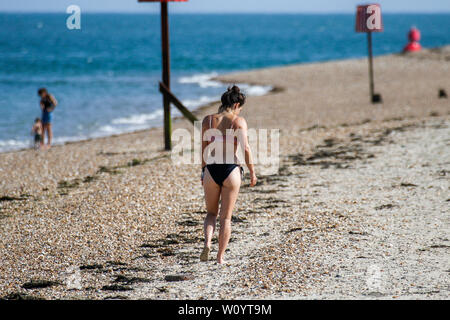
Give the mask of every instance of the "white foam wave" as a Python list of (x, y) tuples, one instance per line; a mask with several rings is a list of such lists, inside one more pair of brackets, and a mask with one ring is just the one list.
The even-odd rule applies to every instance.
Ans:
[[(199, 87), (204, 88), (213, 87), (217, 88), (222, 87), (226, 87), (227, 85), (219, 81), (211, 80), (219, 75), (219, 74), (215, 72), (211, 72), (213, 73), (197, 74), (186, 77), (182, 77), (179, 79), (179, 83), (184, 84), (197, 84)], [(238, 83), (244, 93), (245, 92), (248, 96), (262, 96), (266, 94), (272, 90), (271, 86), (254, 85), (250, 85), (245, 83)], [(204, 100), (204, 102), (198, 105), (197, 100), (185, 100), (186, 106), (189, 107), (196, 107), (209, 103), (213, 101), (211, 97), (206, 97), (202, 96), (198, 101)]]
[(129, 117), (118, 118), (113, 120), (111, 124), (120, 125), (140, 125), (145, 124), (149, 121), (154, 120), (160, 117), (162, 117), (164, 111), (160, 110), (155, 111), (155, 112), (147, 114), (141, 114), (133, 115)]
[(253, 85), (243, 84), (239, 84), (240, 87), (242, 91), (243, 91), (249, 96), (262, 96), (268, 93), (272, 90), (272, 87), (270, 86)]
[(101, 133), (108, 134), (112, 134), (116, 133), (116, 128), (112, 127), (114, 126), (108, 125), (104, 125), (106, 126), (101, 126), (98, 130), (98, 134), (101, 135)]
[(197, 74), (190, 76), (185, 77), (181, 77), (178, 81), (179, 83), (184, 84), (197, 84), (202, 88), (214, 87), (218, 87), (222, 86), (222, 83), (213, 80), (211, 79), (218, 76), (218, 74), (214, 72), (211, 73), (203, 74)]
[(32, 144), (31, 137), (30, 140), (18, 140), (12, 139), (4, 140), (0, 140), (0, 151), (4, 152), (5, 151), (15, 150), (20, 149), (26, 148), (31, 146)]
[[(5, 152), (23, 149), (30, 148), (34, 147), (34, 138), (30, 136), (30, 139), (17, 140), (13, 139), (4, 140), (0, 140), (0, 152)], [(54, 139), (52, 143), (55, 145), (65, 144), (63, 143), (78, 141), (83, 140), (88, 138), (85, 136), (62, 136)]]
[(202, 96), (198, 99), (187, 99), (183, 101), (183, 104), (188, 108), (194, 109), (207, 104), (218, 100), (217, 97), (209, 96)]

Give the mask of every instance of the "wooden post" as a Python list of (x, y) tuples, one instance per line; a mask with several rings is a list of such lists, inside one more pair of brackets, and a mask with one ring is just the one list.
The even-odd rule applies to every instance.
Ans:
[(163, 94), (164, 122), (164, 130), (165, 150), (171, 150), (171, 133), (172, 129), (171, 116), (171, 102), (182, 112), (182, 114), (193, 123), (198, 120), (181, 102), (170, 90), (170, 51), (169, 28), (168, 6), (168, 2), (186, 2), (189, 0), (138, 0), (138, 2), (161, 2), (161, 33), (162, 55), (162, 83), (160, 83), (160, 90)]
[(185, 118), (186, 118), (193, 124), (198, 120), (182, 103), (164, 84), (160, 82), (160, 92), (164, 95), (165, 95), (168, 100), (178, 108)]
[[(170, 90), (170, 53), (169, 32), (168, 9), (168, 2), (161, 2), (161, 30), (162, 52), (162, 79), (165, 86)], [(164, 128), (165, 150), (171, 150), (171, 118), (170, 101), (168, 95), (163, 95), (164, 117)]]
[(369, 71), (370, 91), (372, 103), (374, 100), (375, 92), (374, 83), (374, 79), (373, 62), (373, 58), (372, 39), (372, 32), (367, 32), (368, 38), (368, 45), (369, 65)]

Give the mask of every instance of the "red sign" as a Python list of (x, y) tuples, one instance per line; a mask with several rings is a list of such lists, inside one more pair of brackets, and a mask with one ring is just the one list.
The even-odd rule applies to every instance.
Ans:
[(362, 5), (357, 7), (356, 26), (356, 32), (381, 32), (384, 30), (381, 11), (381, 6), (378, 4), (373, 4), (369, 5)]

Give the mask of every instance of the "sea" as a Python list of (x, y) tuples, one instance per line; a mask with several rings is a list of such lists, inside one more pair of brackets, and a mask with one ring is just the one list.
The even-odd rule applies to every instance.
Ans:
[[(30, 147), (32, 143), (31, 127), (35, 118), (40, 116), (37, 88), (46, 87), (60, 102), (53, 115), (54, 143), (61, 143), (135, 131), (162, 125), (162, 99), (157, 87), (161, 77), (161, 47), (159, 14), (81, 14), (81, 30), (69, 30), (66, 25), (67, 14), (28, 14), (0, 13), (0, 152)], [(355, 33), (355, 15), (305, 14), (270, 15), (266, 14), (172, 14), (170, 20), (172, 90), (186, 106), (192, 110), (219, 99), (227, 85), (214, 80), (216, 76), (230, 72), (276, 66), (363, 57), (367, 55), (366, 35)], [(374, 34), (374, 54), (379, 55), (400, 52), (407, 42), (407, 31), (414, 25), (422, 32), (422, 46), (431, 48), (450, 44), (450, 14), (384, 14), (384, 32)], [(249, 96), (265, 95), (271, 87), (240, 84)]]

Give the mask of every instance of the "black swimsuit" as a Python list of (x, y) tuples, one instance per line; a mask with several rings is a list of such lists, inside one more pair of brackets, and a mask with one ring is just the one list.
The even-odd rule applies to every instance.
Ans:
[(211, 176), (216, 183), (217, 184), (222, 187), (224, 182), (235, 168), (239, 167), (241, 172), (241, 177), (243, 174), (243, 169), (240, 165), (234, 164), (211, 164), (206, 166)]
[[(232, 172), (235, 168), (239, 167), (241, 172), (241, 179), (243, 176), (243, 169), (240, 165), (236, 164), (209, 164), (205, 166), (208, 170), (211, 176), (216, 183), (218, 185), (222, 187), (224, 182)], [(210, 116), (210, 130), (212, 127), (212, 116)], [(233, 119), (231, 129), (233, 126), (234, 121)], [(203, 170), (204, 172), (204, 167)]]

